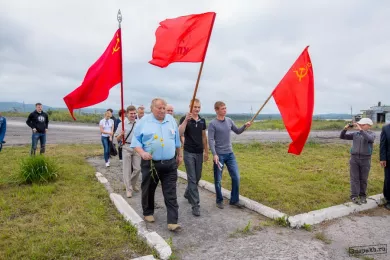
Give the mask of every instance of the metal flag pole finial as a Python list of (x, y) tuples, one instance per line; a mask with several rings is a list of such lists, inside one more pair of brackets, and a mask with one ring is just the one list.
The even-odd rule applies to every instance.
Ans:
[(119, 23), (120, 25), (122, 21), (122, 15), (120, 9), (118, 10), (117, 19)]

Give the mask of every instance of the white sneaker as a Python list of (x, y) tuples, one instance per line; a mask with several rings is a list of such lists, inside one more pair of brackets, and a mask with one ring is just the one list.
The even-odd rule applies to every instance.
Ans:
[(118, 161), (122, 162), (122, 160), (120, 160)]
[(110, 165), (108, 161), (106, 164), (106, 167), (109, 167)]

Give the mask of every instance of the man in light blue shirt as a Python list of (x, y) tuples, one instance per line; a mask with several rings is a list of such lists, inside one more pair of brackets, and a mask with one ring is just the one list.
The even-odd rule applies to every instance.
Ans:
[(167, 210), (167, 217), (168, 229), (172, 231), (178, 231), (182, 228), (177, 224), (178, 220), (178, 208), (176, 187), (177, 177), (177, 169), (183, 159), (180, 147), (181, 147), (180, 138), (176, 121), (171, 115), (166, 114), (166, 101), (159, 98), (154, 98), (151, 104), (151, 114), (145, 115), (137, 124), (135, 128), (130, 147), (134, 149), (142, 158), (141, 163), (142, 182), (141, 186), (142, 192), (142, 202), (143, 214), (146, 221), (150, 222), (154, 222), (154, 195), (159, 181), (161, 180), (164, 199)]

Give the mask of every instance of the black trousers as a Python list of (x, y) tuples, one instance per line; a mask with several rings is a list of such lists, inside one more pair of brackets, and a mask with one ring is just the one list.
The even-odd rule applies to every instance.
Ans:
[(142, 195), (142, 200), (143, 216), (149, 216), (154, 214), (154, 203), (155, 191), (160, 180), (161, 181), (162, 189), (164, 200), (167, 210), (167, 224), (177, 224), (178, 220), (178, 211), (179, 207), (177, 201), (177, 180), (178, 176), (176, 159), (174, 158), (170, 160), (160, 161), (152, 161), (157, 173), (151, 173), (151, 161), (147, 161), (143, 160), (141, 162), (142, 184), (141, 183)]
[(383, 193), (385, 198), (388, 204), (389, 202), (390, 204), (390, 161), (387, 161), (387, 167), (384, 168), (384, 182)]

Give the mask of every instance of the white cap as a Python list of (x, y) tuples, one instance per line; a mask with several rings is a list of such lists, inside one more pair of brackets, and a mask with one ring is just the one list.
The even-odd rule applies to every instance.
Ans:
[(371, 125), (372, 127), (373, 123), (372, 120), (369, 118), (361, 118), (357, 123), (360, 125), (366, 125), (364, 124)]

